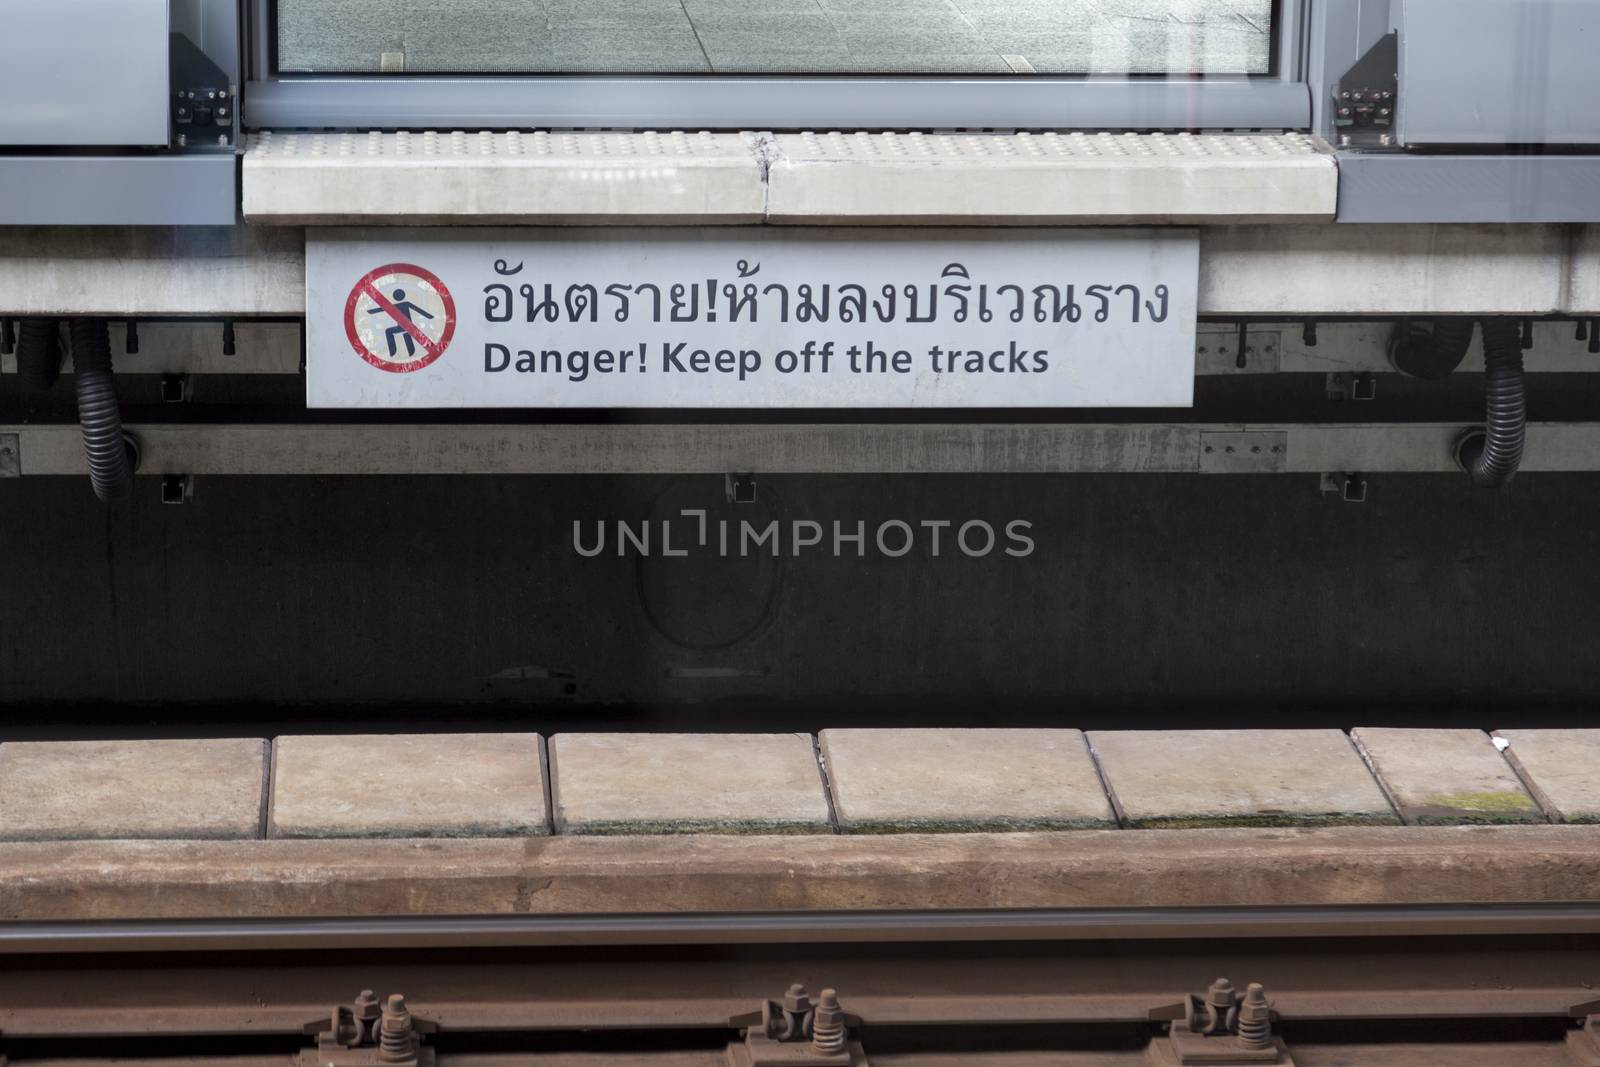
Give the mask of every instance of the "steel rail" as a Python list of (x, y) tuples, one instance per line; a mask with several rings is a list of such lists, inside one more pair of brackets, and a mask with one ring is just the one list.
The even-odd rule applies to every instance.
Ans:
[(52, 953), (261, 951), (309, 949), (523, 947), (1060, 941), (1511, 936), (1600, 934), (1600, 903), (1302, 907), (1099, 908), (1095, 909), (817, 912), (592, 915), (418, 916), (343, 918), (0, 923), (0, 955)]

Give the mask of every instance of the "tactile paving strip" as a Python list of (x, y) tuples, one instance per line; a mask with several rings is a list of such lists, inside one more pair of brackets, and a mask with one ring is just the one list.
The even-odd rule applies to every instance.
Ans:
[(1332, 220), (1336, 204), (1337, 174), (1332, 155), (1313, 137), (1299, 133), (1177, 134), (1070, 131), (983, 133), (808, 132), (774, 135), (765, 132), (446, 131), (262, 132), (249, 138), (244, 160), (244, 214), (250, 221), (287, 224), (678, 223), (902, 224), (1177, 223)]
[(902, 160), (953, 161), (995, 159), (1053, 162), (1098, 159), (1167, 161), (1172, 160), (1273, 160), (1326, 156), (1313, 137), (1298, 133), (1266, 134), (1119, 133), (1082, 131), (994, 134), (895, 132), (804, 132), (779, 138), (786, 157), (796, 160)]
[(368, 159), (405, 160), (492, 159), (591, 160), (597, 158), (630, 159), (735, 159), (742, 163), (751, 160), (750, 149), (741, 135), (681, 131), (628, 133), (540, 131), (448, 131), (338, 132), (321, 133), (264, 131), (247, 138), (246, 158), (284, 160)]

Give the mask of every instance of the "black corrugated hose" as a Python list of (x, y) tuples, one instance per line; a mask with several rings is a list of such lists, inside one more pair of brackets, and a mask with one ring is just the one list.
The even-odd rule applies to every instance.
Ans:
[(17, 372), (20, 382), (25, 388), (35, 391), (44, 391), (53, 386), (60, 374), (62, 359), (58, 321), (47, 318), (22, 318), (19, 325), (16, 350)]
[(1526, 431), (1526, 408), (1520, 323), (1515, 319), (1492, 318), (1482, 320), (1486, 383), (1486, 425), (1481, 433), (1470, 433), (1458, 447), (1458, 457), (1476, 485), (1490, 488), (1504, 485), (1518, 470), (1523, 454)]
[(79, 415), (93, 490), (99, 499), (108, 504), (122, 500), (131, 495), (133, 472), (125, 441), (114, 381), (108, 328), (105, 320), (73, 319), (69, 325)]
[(1470, 345), (1476, 323), (1471, 317), (1442, 317), (1430, 319), (1403, 321), (1390, 342), (1389, 359), (1396, 369), (1409, 376), (1429, 380), (1442, 379), (1455, 370), (1464, 359)]

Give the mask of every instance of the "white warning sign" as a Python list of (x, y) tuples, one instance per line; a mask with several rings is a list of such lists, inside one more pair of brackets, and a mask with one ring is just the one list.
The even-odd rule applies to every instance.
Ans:
[(1194, 229), (819, 229), (718, 227), (714, 228), (314, 229), (307, 236), (307, 403), (316, 408), (592, 408), (719, 409), (1175, 407), (1193, 403), (1199, 243)]

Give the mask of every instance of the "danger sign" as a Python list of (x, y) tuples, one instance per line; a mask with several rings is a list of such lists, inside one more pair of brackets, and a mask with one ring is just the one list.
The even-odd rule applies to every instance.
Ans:
[(347, 336), (356, 354), (373, 366), (389, 372), (405, 373), (423, 369), (439, 359), (449, 344), (456, 327), (456, 309), (451, 294), (439, 278), (428, 270), (408, 263), (391, 263), (374, 269), (361, 278), (347, 298), (344, 317)]
[(989, 229), (749, 227), (503, 228), (314, 228), (306, 234), (306, 394), (308, 407), (334, 409), (637, 409), (1138, 408), (1191, 406), (1194, 394), (1200, 245), (1196, 230), (1164, 227)]

